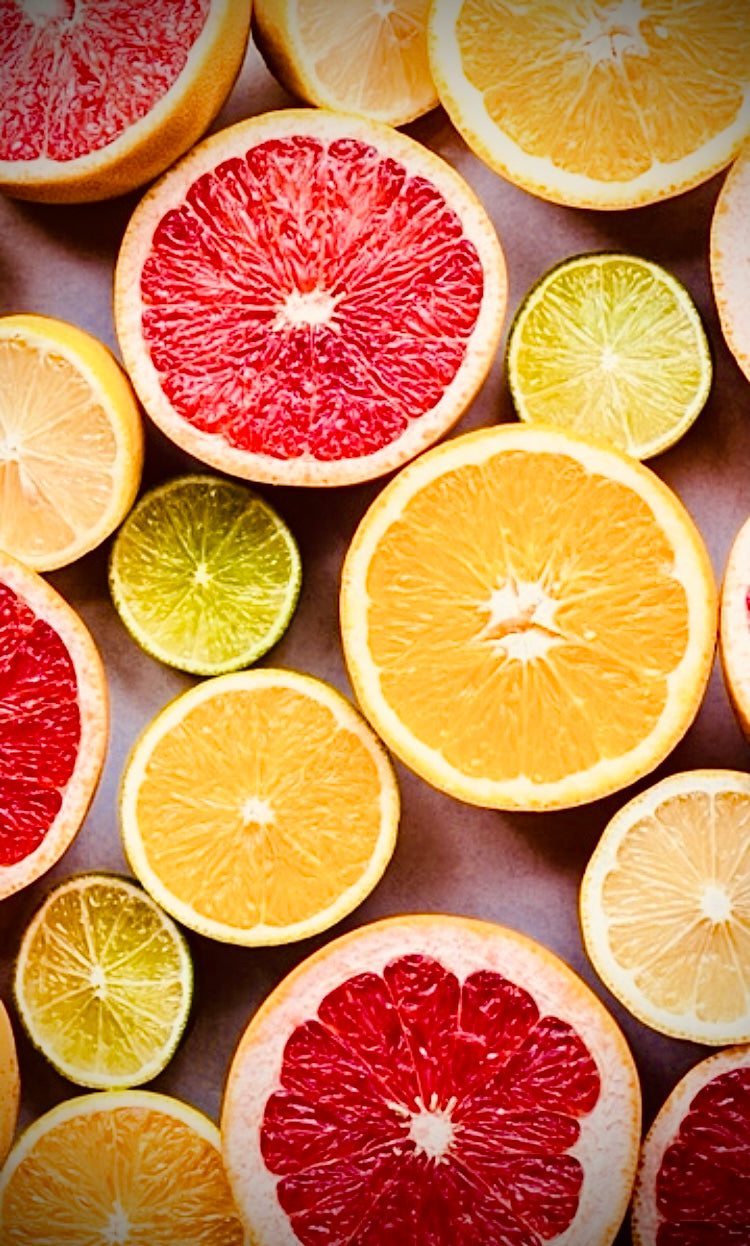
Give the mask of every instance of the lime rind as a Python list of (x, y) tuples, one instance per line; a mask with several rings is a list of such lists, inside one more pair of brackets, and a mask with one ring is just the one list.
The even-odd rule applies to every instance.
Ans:
[(112, 601), (128, 633), (147, 654), (168, 665), (198, 676), (216, 676), (251, 666), (279, 641), (294, 615), (301, 587), (302, 571), (298, 546), (288, 526), (264, 498), (244, 484), (208, 475), (192, 475), (173, 479), (143, 495), (119, 530), (111, 549), (109, 579)]

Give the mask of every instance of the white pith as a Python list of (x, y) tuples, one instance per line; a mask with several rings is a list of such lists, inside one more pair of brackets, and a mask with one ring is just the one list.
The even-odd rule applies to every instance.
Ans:
[(710, 267), (713, 292), (723, 335), (742, 372), (750, 379), (750, 321), (747, 292), (750, 287), (750, 151), (744, 151), (733, 164), (722, 186), (713, 213), (710, 237)]

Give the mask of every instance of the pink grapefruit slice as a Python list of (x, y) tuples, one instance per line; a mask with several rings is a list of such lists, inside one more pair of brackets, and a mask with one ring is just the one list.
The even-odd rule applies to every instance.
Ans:
[(42, 577), (4, 553), (0, 553), (0, 900), (39, 878), (57, 861), (76, 835), (97, 785), (105, 753), (108, 732), (107, 699), (104, 670), (95, 643), (82, 620), (65, 601)]
[(485, 377), (497, 350), (506, 308), (506, 263), (493, 225), (463, 177), (422, 145), (381, 123), (321, 110), (294, 109), (257, 116), (209, 137), (166, 174), (146, 195), (131, 218), (118, 258), (115, 285), (116, 325), (124, 362), (147, 413), (168, 437), (199, 460), (232, 474), (254, 480), (299, 485), (338, 485), (375, 477), (392, 470), (436, 440), (461, 417)]
[(726, 343), (745, 377), (750, 378), (750, 315), (748, 309), (748, 273), (750, 266), (750, 144), (746, 144), (727, 174), (716, 202), (711, 224), (709, 253), (712, 289), (722, 331)]
[(613, 1241), (630, 1199), (640, 1136), (640, 1099), (636, 1071), (622, 1034), (599, 1000), (567, 966), (536, 942), (505, 928), (456, 916), (424, 915), (387, 919), (345, 935), (304, 961), (277, 987), (247, 1027), (230, 1066), (222, 1112), (223, 1153), (240, 1212), (255, 1246), (348, 1246), (564, 1246), (606, 1246)]
[(738, 723), (745, 736), (750, 740), (750, 518), (747, 518), (736, 534), (729, 552), (721, 589), (719, 623), (719, 650), (723, 677), (729, 700)]
[(0, 188), (18, 197), (54, 202), (82, 202), (112, 197), (147, 183), (187, 150), (206, 130), (229, 94), (242, 62), (249, 30), (251, 0), (149, 0), (149, 4), (115, 0), (0, 0)]

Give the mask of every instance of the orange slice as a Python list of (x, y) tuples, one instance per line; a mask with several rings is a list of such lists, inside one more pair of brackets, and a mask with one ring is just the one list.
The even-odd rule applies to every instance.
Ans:
[(401, 1246), (503, 1243), (608, 1246), (614, 1239), (630, 1198), (640, 1138), (640, 1094), (636, 1071), (622, 1034), (599, 1000), (571, 970), (538, 943), (503, 927), (456, 917), (406, 915), (361, 928), (329, 944), (302, 963), (274, 990), (243, 1034), (228, 1075), (221, 1119), (223, 1146), (230, 1181), (251, 1241), (261, 1246), (396, 1242)]
[(2, 1166), (10, 1148), (16, 1128), (20, 1097), (20, 1078), (14, 1038), (9, 1017), (4, 1004), (0, 1000), (0, 1166)]
[(721, 590), (719, 637), (720, 656), (725, 686), (739, 725), (750, 740), (750, 518), (741, 527), (734, 539), (729, 553)]
[(578, 0), (574, 3), (546, 0), (518, 4), (512, 0), (441, 0), (430, 9), (429, 55), (438, 96), (462, 135), (480, 158), (502, 175), (540, 197), (562, 203), (602, 209), (627, 208), (667, 198), (704, 181), (732, 160), (750, 131), (750, 30), (743, 5), (734, 0), (692, 0), (688, 5), (669, 0)]
[(711, 667), (716, 627), (715, 590), (707, 553), (697, 530), (675, 495), (647, 468), (620, 453), (549, 428), (505, 425), (464, 435), (426, 453), (385, 487), (363, 518), (344, 562), (341, 595), (341, 624), (346, 661), (359, 704), (390, 748), (427, 781), (459, 798), (479, 805), (526, 809), (563, 807), (595, 799), (626, 785), (658, 765), (685, 732), (699, 707)]
[(134, 871), (157, 902), (186, 926), (215, 939), (247, 945), (281, 943), (307, 937), (334, 924), (359, 904), (377, 883), (394, 851), (399, 812), (398, 788), (389, 759), (365, 721), (342, 695), (320, 680), (290, 671), (258, 668), (205, 680), (166, 707), (137, 741), (123, 778), (121, 809), (123, 843)]
[(747, 275), (750, 264), (750, 147), (746, 147), (728, 173), (716, 202), (711, 226), (710, 243), (710, 268), (713, 292), (723, 334), (728, 346), (746, 377), (750, 380), (750, 315), (748, 311), (748, 284)]

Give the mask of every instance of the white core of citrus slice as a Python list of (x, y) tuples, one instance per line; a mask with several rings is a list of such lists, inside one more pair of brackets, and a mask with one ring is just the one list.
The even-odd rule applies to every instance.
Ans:
[(750, 313), (748, 309), (750, 286), (750, 148), (746, 148), (729, 170), (715, 205), (710, 234), (710, 268), (713, 292), (722, 330), (728, 346), (746, 377), (750, 380)]
[(750, 740), (750, 518), (741, 527), (731, 546), (721, 589), (719, 639), (722, 670), (729, 698), (743, 732)]

